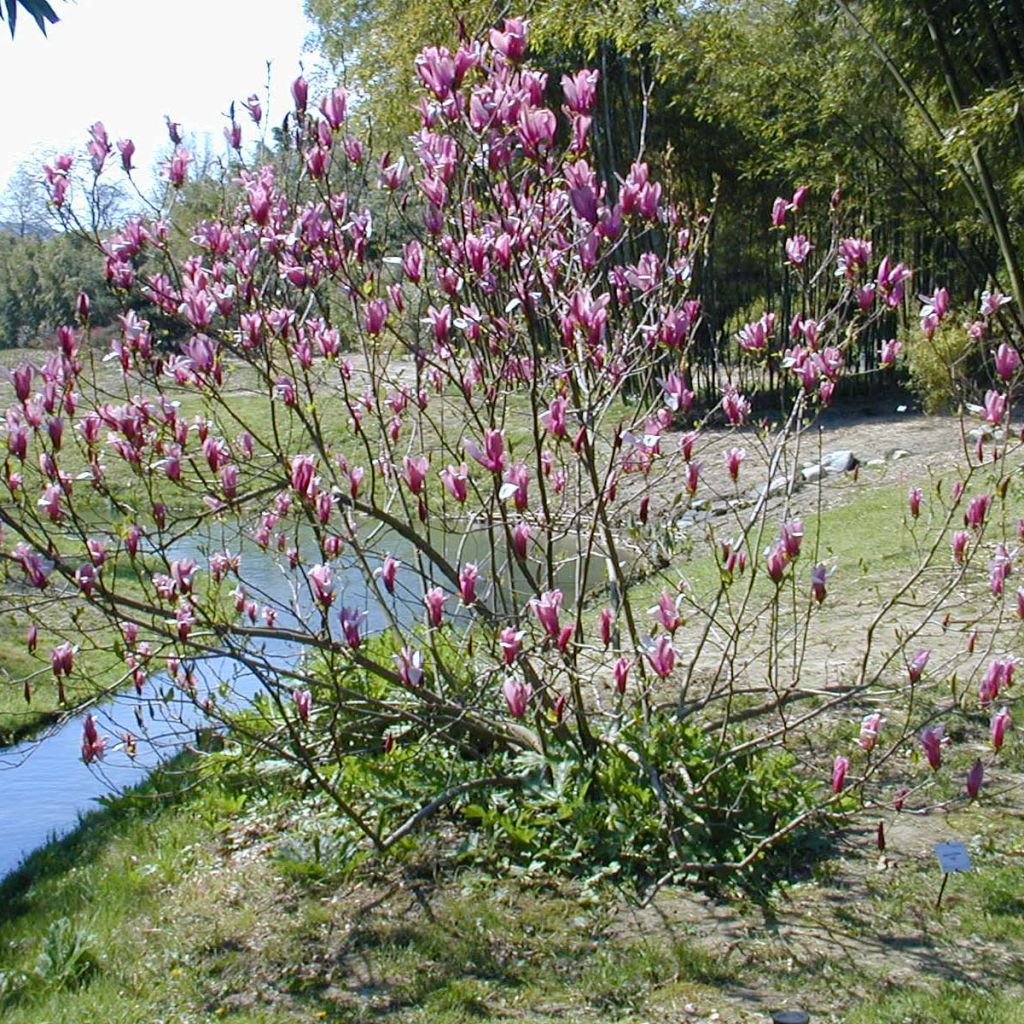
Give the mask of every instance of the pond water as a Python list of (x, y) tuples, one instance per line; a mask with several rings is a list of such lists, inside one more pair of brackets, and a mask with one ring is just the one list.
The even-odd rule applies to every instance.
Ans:
[[(0, 751), (0, 878), (13, 870), (34, 848), (73, 829), (83, 813), (95, 808), (100, 797), (113, 795), (144, 780), (149, 771), (194, 740), (204, 718), (194, 703), (175, 695), (159, 676), (148, 681), (142, 698), (129, 688), (93, 712), (109, 747), (101, 760), (87, 766), (81, 758), (83, 716), (73, 719), (46, 735)], [(251, 546), (243, 547), (243, 573), (246, 591), (278, 609), (278, 624), (295, 627), (297, 615), (308, 615), (311, 606), (299, 573), (283, 570), (277, 559)], [(368, 584), (363, 569), (344, 558), (333, 564), (337, 595), (330, 617), (335, 625), (342, 604), (366, 609), (365, 633), (387, 628), (388, 620), (375, 582)], [(212, 657), (194, 665), (200, 694), (216, 691), (223, 681), (231, 680), (231, 700), (243, 702), (252, 698), (261, 687), (257, 679), (228, 657)], [(393, 600), (391, 611), (401, 622), (422, 617), (422, 586), (409, 581), (413, 561), (409, 544), (391, 535), (374, 546), (410, 563), (402, 569), (405, 591)], [(226, 548), (240, 550), (236, 531), (234, 544), (187, 541), (175, 546), (173, 558), (193, 558), (204, 567), (208, 551)], [(464, 544), (457, 561), (478, 561), (484, 577), (491, 557), (485, 534), (477, 534)], [(263, 655), (278, 662), (297, 656), (284, 641), (269, 641)], [(574, 588), (574, 565), (566, 561), (555, 581), (569, 597)], [(129, 756), (118, 739), (128, 732), (138, 737), (135, 756)], [(166, 699), (156, 696), (166, 689)]]

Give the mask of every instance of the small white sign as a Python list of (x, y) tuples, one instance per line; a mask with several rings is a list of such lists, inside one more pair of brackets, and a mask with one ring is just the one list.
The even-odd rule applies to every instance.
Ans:
[(942, 872), (947, 873), (970, 871), (972, 867), (968, 853), (962, 842), (939, 843), (934, 847), (934, 851), (939, 861)]

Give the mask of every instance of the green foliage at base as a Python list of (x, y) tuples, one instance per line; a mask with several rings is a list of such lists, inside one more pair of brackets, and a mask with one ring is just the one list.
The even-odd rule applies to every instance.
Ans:
[[(602, 744), (590, 758), (522, 755), (516, 760), (524, 781), (519, 788), (491, 793), (489, 801), (467, 803), (461, 813), (479, 828), (466, 839), (465, 853), (473, 859), (520, 871), (543, 871), (593, 880), (608, 876), (641, 889), (667, 874), (712, 879), (726, 872), (679, 869), (679, 864), (734, 865), (744, 861), (760, 843), (812, 804), (812, 787), (797, 773), (795, 760), (787, 753), (750, 750), (726, 758), (715, 737), (699, 725), (660, 714), (646, 722), (639, 718), (621, 730), (614, 742)], [(752, 882), (779, 865), (780, 847), (775, 847), (771, 855), (753, 860), (748, 869), (731, 878), (732, 882)], [(807, 835), (794, 830), (790, 845)]]

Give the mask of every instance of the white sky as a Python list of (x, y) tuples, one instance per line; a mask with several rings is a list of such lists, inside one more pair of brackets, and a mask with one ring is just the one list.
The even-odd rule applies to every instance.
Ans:
[[(309, 29), (300, 0), (50, 0), (61, 20), (43, 37), (30, 17), (21, 10), (13, 42), (5, 24), (0, 30), (0, 189), (20, 162), (41, 151), (84, 149), (90, 124), (103, 120), (112, 141), (130, 136), (137, 146), (135, 160), (143, 186), (156, 160), (169, 146), (164, 114), (181, 124), (185, 133), (210, 133), (214, 153), (226, 152), (222, 132), (230, 101), (236, 100), (236, 116), (243, 129), (243, 138), (254, 139), (256, 130), (239, 102), (255, 92), (260, 95), (266, 116), (267, 61), (271, 61), (269, 123), (278, 125), (290, 106), (289, 87), (303, 63), (308, 70), (316, 66), (316, 57), (302, 50)], [(119, 169), (121, 163), (115, 147), (111, 162)]]

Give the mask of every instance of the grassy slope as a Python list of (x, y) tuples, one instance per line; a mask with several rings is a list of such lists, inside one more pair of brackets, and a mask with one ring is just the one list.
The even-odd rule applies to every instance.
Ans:
[[(597, 897), (525, 877), (517, 880), (445, 873), (426, 858), (351, 877), (329, 860), (316, 864), (288, 845), (287, 832), (304, 810), (277, 797), (246, 801), (208, 782), (162, 803), (153, 800), (153, 788), (89, 817), (75, 835), (40, 852), (0, 887), (0, 970), (11, 994), (2, 1009), (5, 1024), (224, 1020), (268, 1024), (318, 1020), (415, 1024), (513, 1020), (525, 1022), (683, 1020), (764, 1021), (771, 1006), (802, 1004), (814, 1011), (814, 1021), (1007, 1024), (1024, 1021), (1024, 913), (1018, 883), (1022, 819), (984, 818), (973, 846), (978, 871), (953, 879), (941, 917), (932, 910), (937, 879), (929, 857), (906, 857), (897, 871), (865, 871), (853, 891), (826, 866), (760, 907), (740, 909), (739, 928), (709, 938), (705, 923), (726, 906), (703, 902), (699, 916), (667, 926), (656, 913), (631, 917), (612, 890)], [(798, 906), (826, 938), (816, 947), (793, 943), (779, 923)], [(858, 947), (875, 951), (882, 935), (887, 955), (857, 957)]]

